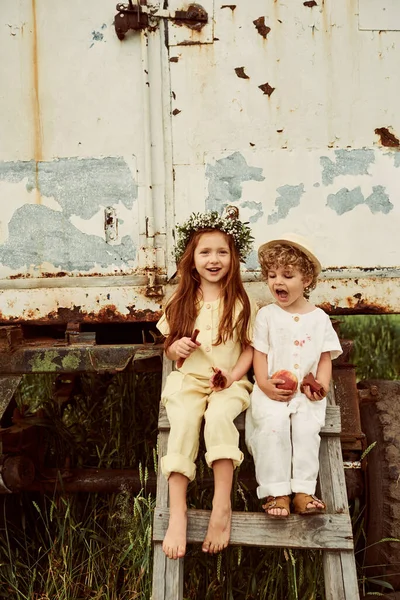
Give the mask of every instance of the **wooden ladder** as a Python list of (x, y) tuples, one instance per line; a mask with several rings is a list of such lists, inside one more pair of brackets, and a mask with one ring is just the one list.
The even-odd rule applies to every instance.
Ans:
[[(321, 432), (319, 483), (321, 495), (327, 506), (327, 513), (323, 515), (312, 515), (305, 518), (298, 515), (291, 515), (285, 520), (267, 519), (263, 513), (233, 512), (230, 544), (248, 546), (322, 549), (326, 600), (359, 600), (351, 521), (349, 515), (340, 441), (340, 409), (335, 404), (333, 392), (329, 392), (326, 423)], [(160, 403), (158, 446), (159, 463), (158, 468), (156, 504), (153, 529), (154, 553), (152, 600), (183, 600), (183, 559), (173, 560), (166, 558), (162, 550), (162, 544), (168, 525), (169, 514), (168, 505), (168, 484), (161, 472), (160, 459), (166, 453), (169, 430), (169, 424), (164, 407)], [(207, 530), (210, 511), (204, 510), (188, 510), (188, 524), (187, 539), (188, 543), (202, 543)], [(173, 363), (164, 356), (162, 382), (164, 387), (166, 378), (173, 368)], [(239, 430), (244, 428), (244, 420), (242, 415), (235, 421)]]

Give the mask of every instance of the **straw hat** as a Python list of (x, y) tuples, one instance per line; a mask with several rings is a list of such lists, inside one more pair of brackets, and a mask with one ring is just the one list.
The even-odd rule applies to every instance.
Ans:
[(274, 239), (261, 245), (258, 251), (258, 256), (261, 263), (262, 254), (268, 249), (278, 244), (283, 244), (292, 246), (300, 250), (307, 256), (314, 266), (315, 274), (318, 275), (322, 269), (320, 262), (315, 255), (312, 247), (307, 239), (299, 235), (292, 233), (283, 234), (279, 239)]

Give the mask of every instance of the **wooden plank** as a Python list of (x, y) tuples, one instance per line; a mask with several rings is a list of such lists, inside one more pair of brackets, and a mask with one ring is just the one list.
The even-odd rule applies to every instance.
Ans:
[[(328, 512), (338, 512), (348, 516), (348, 504), (344, 473), (340, 441), (339, 437), (328, 437), (321, 440), (319, 481), (322, 497), (326, 502)], [(326, 600), (359, 600), (359, 595), (354, 551), (347, 551), (335, 552), (328, 550), (323, 553), (323, 559)], [(333, 407), (335, 403), (333, 388), (331, 388), (328, 398), (328, 404)]]
[[(164, 536), (154, 543), (153, 574), (152, 595), (150, 600), (182, 600), (183, 596), (183, 559), (177, 560), (171, 560), (166, 557), (162, 549), (162, 542)], [(161, 509), (167, 509), (168, 505), (168, 485), (167, 481), (161, 472), (161, 457), (167, 453), (168, 431), (159, 431), (157, 446), (158, 460), (156, 506)], [(168, 375), (172, 369), (172, 362), (167, 359), (164, 354), (162, 377), (162, 386), (163, 388)], [(160, 402), (160, 412), (165, 409)]]
[[(341, 514), (312, 515), (308, 516), (291, 515), (286, 519), (272, 519), (261, 513), (233, 512), (232, 526), (230, 543), (236, 545), (267, 547), (310, 548), (353, 549), (351, 524), (349, 516)], [(188, 543), (199, 543), (203, 541), (206, 534), (210, 515), (210, 511), (202, 510), (188, 510)], [(165, 509), (156, 509), (154, 522), (153, 539), (158, 540), (163, 539), (168, 524), (169, 512)]]
[[(321, 436), (332, 435), (340, 436), (341, 430), (340, 408), (337, 406), (328, 406), (326, 413), (326, 421), (324, 426), (321, 431)], [(158, 426), (160, 430), (169, 430), (169, 424), (165, 408), (162, 406), (160, 410)], [(244, 412), (235, 419), (235, 425), (239, 431), (244, 431), (245, 419)]]

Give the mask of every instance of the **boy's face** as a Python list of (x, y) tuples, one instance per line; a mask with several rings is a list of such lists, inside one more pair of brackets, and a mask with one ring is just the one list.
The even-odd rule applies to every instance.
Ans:
[(269, 269), (267, 281), (269, 289), (277, 303), (284, 309), (293, 312), (302, 307), (307, 302), (304, 296), (304, 290), (311, 282), (311, 278), (305, 278), (302, 272), (291, 264), (286, 266), (277, 266)]

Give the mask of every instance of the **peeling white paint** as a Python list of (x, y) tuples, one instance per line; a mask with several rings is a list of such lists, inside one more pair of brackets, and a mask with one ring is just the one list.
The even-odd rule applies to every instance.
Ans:
[[(29, 309), (42, 297), (41, 318), (57, 306), (70, 306), (70, 296), (56, 289), (97, 288), (117, 274), (122, 278), (112, 285), (122, 297), (139, 294), (138, 306), (154, 310), (155, 301), (145, 296), (144, 284), (152, 268), (163, 282), (175, 272), (172, 249), (174, 223), (183, 221), (191, 212), (236, 205), (254, 230), (255, 248), (242, 275), (248, 280), (259, 274), (256, 249), (266, 239), (291, 230), (311, 238), (325, 268), (339, 269), (335, 285), (319, 284), (320, 301), (346, 307), (361, 285), (359, 273), (372, 269), (362, 285), (367, 300), (400, 311), (400, 302), (393, 278), (379, 277), (391, 269), (397, 274), (400, 264), (397, 239), (400, 225), (400, 148), (382, 146), (379, 130), (387, 131), (394, 145), (400, 134), (399, 88), (400, 32), (395, 30), (397, 5), (391, 0), (324, 0), (311, 9), (300, 2), (265, 0), (236, 3), (235, 10), (213, 0), (199, 2), (209, 14), (208, 24), (198, 32), (164, 19), (153, 32), (130, 32), (122, 43), (113, 29), (115, 6), (104, 0), (71, 1), (60, 5), (48, 0), (2, 0), (0, 27), (1, 80), (0, 101), (0, 311), (8, 317), (28, 318)], [(118, 220), (118, 238), (108, 245), (105, 240), (104, 208), (112, 207)], [(76, 293), (83, 308), (95, 313), (108, 303), (106, 295)], [(261, 16), (270, 30), (264, 38), (253, 24)], [(366, 31), (384, 15), (387, 31)], [(179, 0), (171, 0), (167, 10), (173, 11), (187, 7)], [(41, 278), (61, 273), (65, 276), (41, 282)], [(253, 291), (262, 283), (247, 283)], [(237, 76), (241, 67), (248, 79)]]

